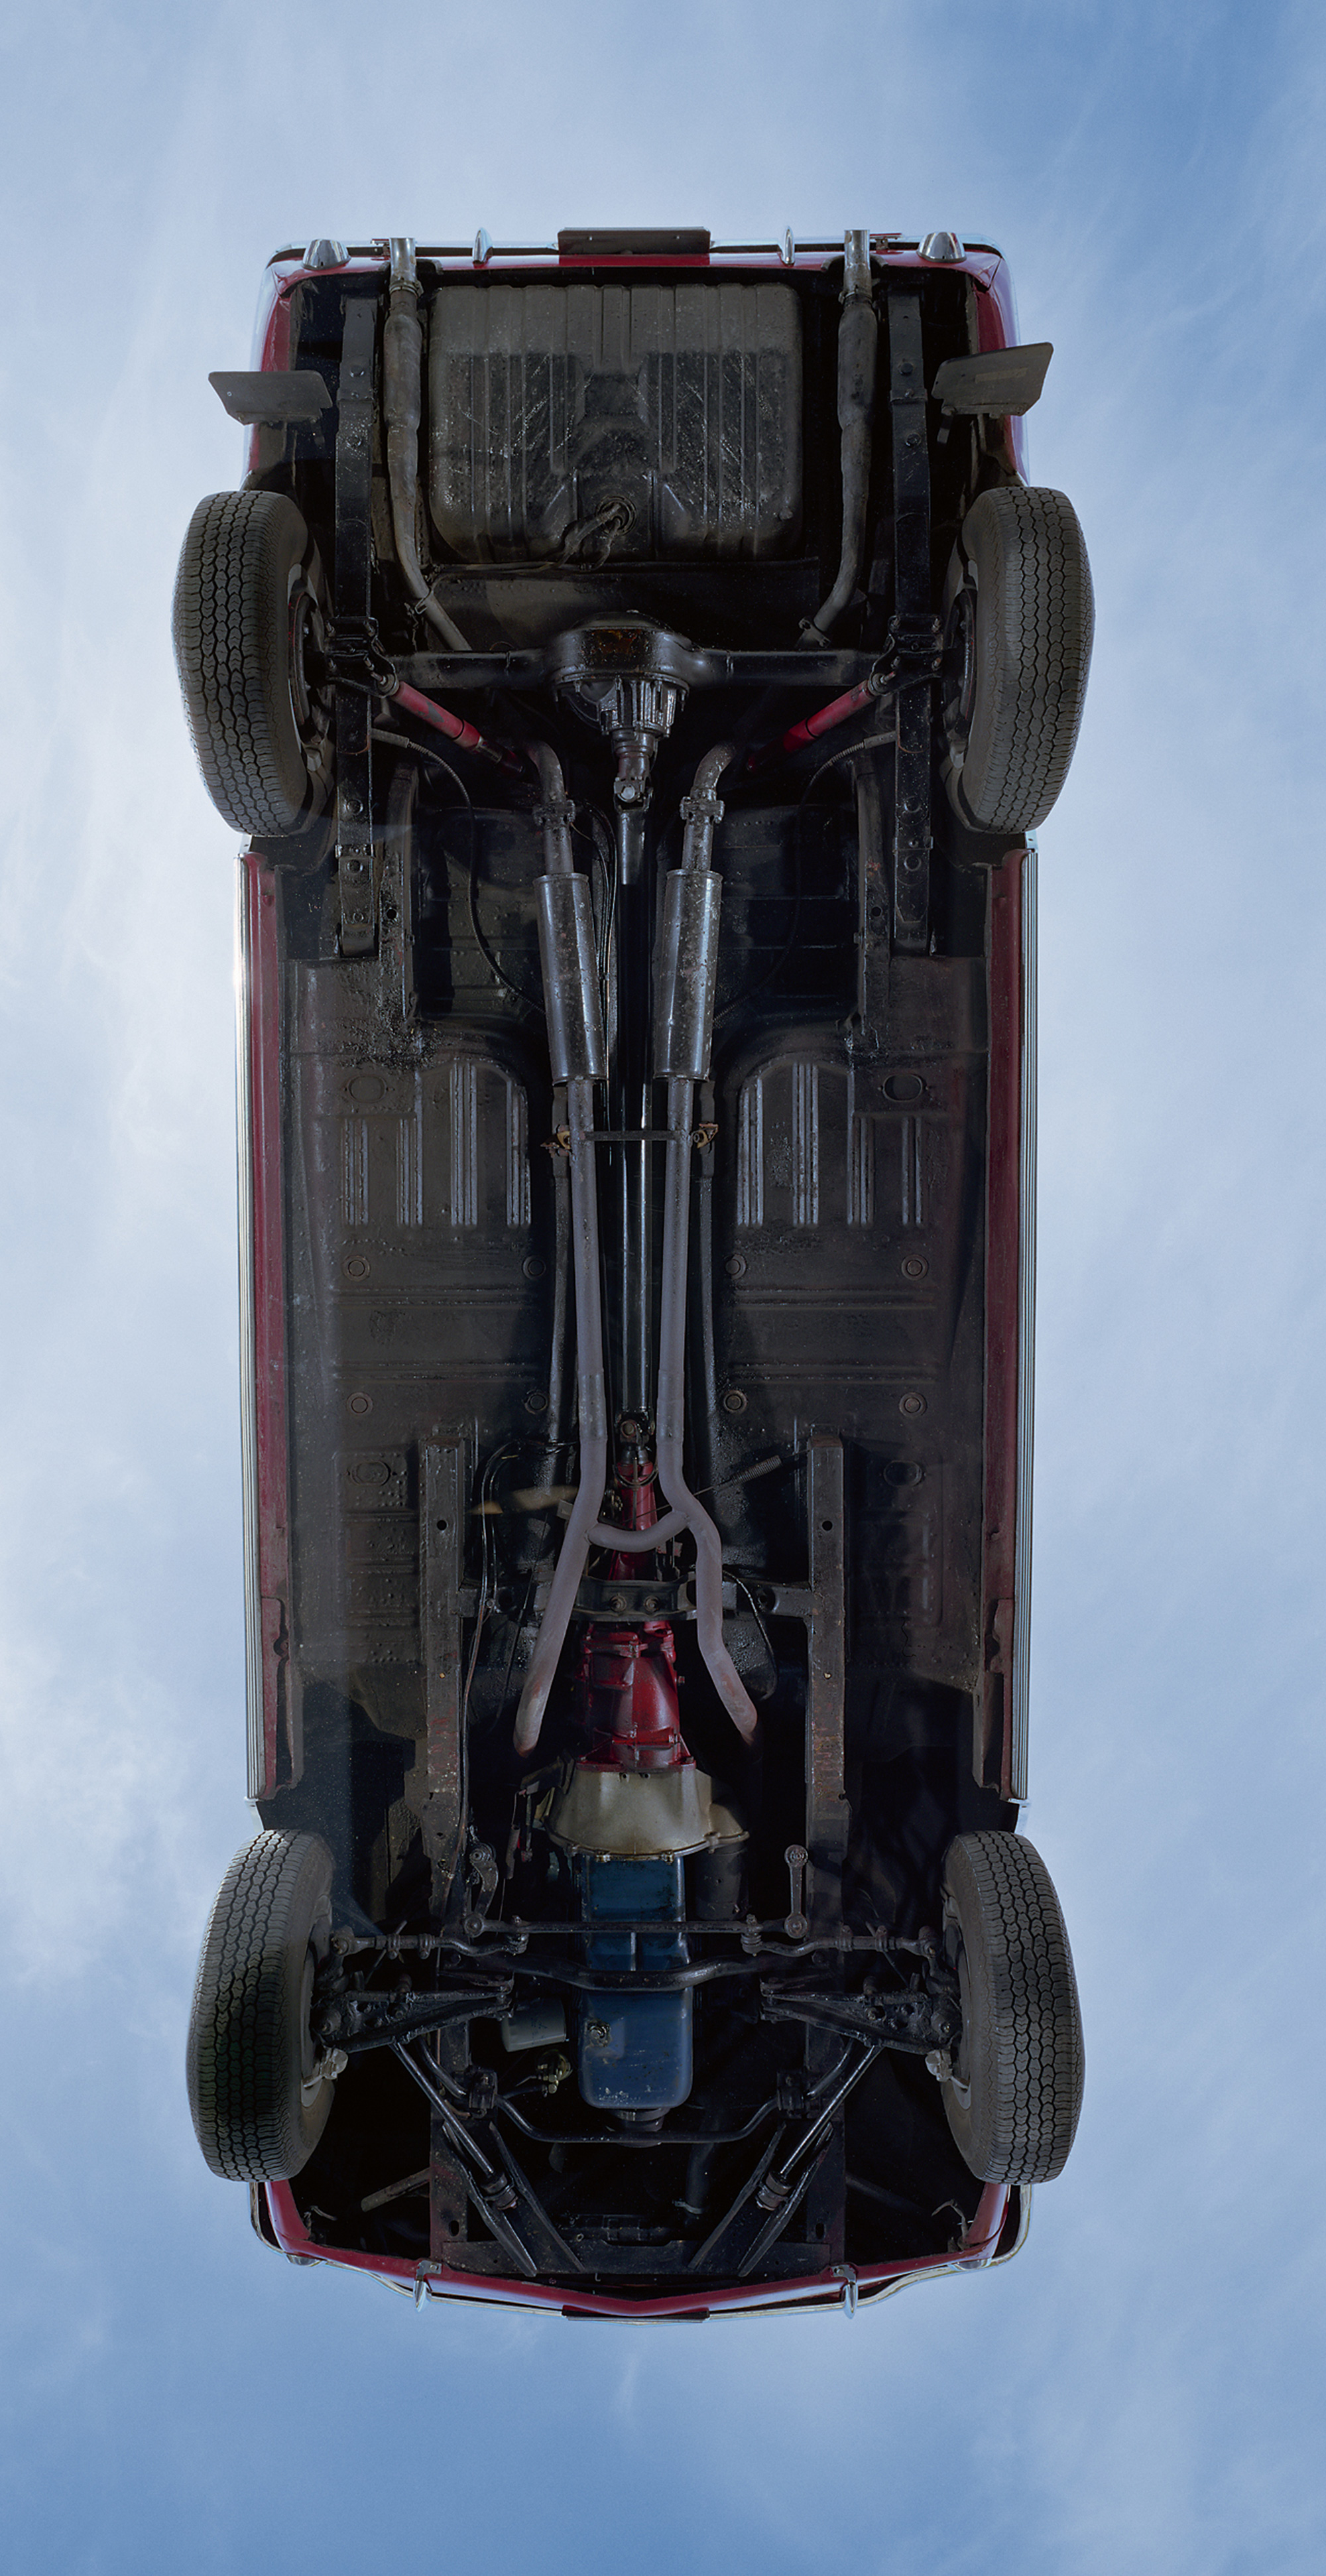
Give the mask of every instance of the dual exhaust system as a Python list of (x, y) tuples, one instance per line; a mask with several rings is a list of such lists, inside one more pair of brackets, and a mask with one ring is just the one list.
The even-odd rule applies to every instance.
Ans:
[(691, 1138), (694, 1086), (708, 1077), (717, 969), (721, 879), (711, 865), (714, 829), (723, 812), (715, 790), (735, 748), (723, 742), (704, 755), (681, 811), (686, 826), (681, 866), (665, 878), (661, 934), (655, 973), (653, 1074), (668, 1087), (656, 1403), (656, 1473), (666, 1510), (652, 1528), (636, 1531), (600, 1521), (609, 1470), (609, 1432), (600, 1264), (594, 1089), (609, 1072), (597, 975), (589, 879), (575, 871), (569, 835), (572, 816), (559, 762), (547, 744), (525, 746), (540, 778), (545, 872), (537, 882), (539, 940), (553, 1083), (566, 1088), (579, 1416), (579, 1482), (517, 1713), (514, 1744), (522, 1755), (534, 1749), (591, 1547), (644, 1554), (688, 1530), (695, 1546), (696, 1638), (723, 1707), (748, 1743), (756, 1730), (756, 1711), (722, 1638), (722, 1546), (717, 1528), (685, 1481), (683, 1458)]

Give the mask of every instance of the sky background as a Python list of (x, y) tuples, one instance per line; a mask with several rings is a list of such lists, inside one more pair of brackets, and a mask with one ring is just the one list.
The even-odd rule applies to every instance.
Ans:
[[(1323, 2565), (1322, 1614), (1322, 568), (1326, 24), (1316, 7), (1223, 0), (671, 5), (192, 0), (141, 8), (50, 0), (0, 23), (7, 312), (0, 352), (0, 875), (5, 1324), (0, 1832), (0, 2527), (13, 2576), (443, 2570), (881, 2576), (1295, 2576)], [(730, 240), (947, 225), (1008, 252), (1025, 336), (1057, 345), (1030, 439), (1033, 476), (1074, 499), (1097, 578), (1097, 650), (1079, 754), (1041, 845), (1040, 1303), (1030, 1832), (1059, 1883), (1079, 1964), (1090, 2070), (1079, 2143), (1015, 2264), (842, 2317), (654, 2330), (411, 2307), (368, 2281), (286, 2267), (250, 2235), (244, 2194), (205, 2171), (187, 2119), (182, 2041), (200, 1929), (228, 1857), (246, 1837), (234, 1238), (232, 838), (207, 804), (184, 736), (168, 642), (173, 566), (194, 501), (239, 479), (240, 449), (206, 372), (244, 365), (266, 257), (316, 234), (546, 239), (564, 224), (702, 222)]]

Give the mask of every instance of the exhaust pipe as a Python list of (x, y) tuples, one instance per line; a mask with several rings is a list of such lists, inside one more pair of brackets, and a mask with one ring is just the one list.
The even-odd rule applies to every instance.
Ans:
[(536, 1746), (548, 1697), (598, 1521), (609, 1469), (593, 1105), (594, 1085), (606, 1077), (607, 1062), (597, 978), (588, 879), (574, 872), (569, 829), (574, 810), (566, 796), (560, 765), (548, 745), (531, 741), (526, 752), (539, 774), (546, 874), (538, 881), (538, 927), (553, 1081), (567, 1088), (571, 1205), (571, 1263), (575, 1294), (579, 1449), (579, 1483), (517, 1713), (514, 1744), (523, 1755)]
[(539, 882), (539, 933), (554, 1079), (567, 1081), (571, 1143), (572, 1230), (581, 1426), (580, 1480), (516, 1718), (515, 1745), (523, 1755), (534, 1748), (591, 1545), (630, 1555), (649, 1552), (687, 1530), (695, 1542), (697, 1639), (718, 1696), (746, 1742), (756, 1733), (757, 1713), (722, 1638), (722, 1544), (716, 1526), (684, 1480), (685, 1340), (693, 1086), (709, 1074), (722, 880), (709, 868), (714, 828), (723, 810), (714, 790), (735, 749), (723, 743), (704, 756), (682, 810), (686, 825), (681, 869), (669, 875), (665, 892), (664, 930), (655, 998), (655, 1076), (668, 1082), (667, 1142), (656, 1417), (658, 1481), (669, 1510), (649, 1529), (627, 1529), (599, 1521), (608, 1457), (591, 1089), (605, 1067), (587, 882), (573, 873), (561, 768), (545, 744), (526, 746), (541, 778), (547, 874)]
[(688, 1529), (695, 1543), (697, 1641), (721, 1701), (745, 1742), (753, 1740), (757, 1713), (722, 1638), (722, 1546), (717, 1528), (684, 1479), (684, 1443), (686, 1301), (689, 1243), (691, 1126), (694, 1084), (709, 1075), (722, 881), (710, 867), (714, 829), (724, 811), (715, 791), (723, 770), (736, 755), (733, 744), (715, 746), (703, 759), (681, 811), (686, 824), (681, 868), (666, 879), (662, 939), (655, 995), (655, 1077), (667, 1081), (667, 1152), (664, 1199), (656, 1437), (658, 1483), (669, 1509), (650, 1531), (627, 1530), (600, 1523), (593, 1542), (625, 1554), (641, 1553)]
[(715, 791), (723, 770), (736, 755), (733, 744), (715, 746), (701, 762), (682, 811), (686, 827), (681, 869), (667, 878), (655, 1026), (655, 1075), (667, 1081), (667, 1133), (656, 1423), (658, 1481), (665, 1499), (684, 1519), (695, 1543), (697, 1641), (719, 1697), (744, 1740), (752, 1740), (757, 1713), (722, 1638), (722, 1544), (715, 1524), (685, 1483), (684, 1458), (686, 1299), (689, 1251), (691, 1130), (694, 1083), (708, 1078), (717, 969), (721, 879), (710, 865), (714, 830), (723, 810)]

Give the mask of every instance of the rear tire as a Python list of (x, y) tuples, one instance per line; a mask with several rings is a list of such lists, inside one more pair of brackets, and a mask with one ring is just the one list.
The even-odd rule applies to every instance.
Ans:
[(1022, 833), (1043, 823), (1064, 784), (1079, 731), (1091, 656), (1094, 620), (1091, 576), (1081, 527), (1066, 497), (1049, 489), (1011, 487), (983, 493), (968, 512), (950, 576), (944, 718), (948, 757), (944, 770), (951, 802), (967, 824), (984, 832)]
[(1085, 2066), (1080, 2010), (1066, 1927), (1049, 1874), (1035, 1848), (1016, 1834), (996, 1831), (961, 1835), (949, 1847), (944, 1866), (944, 1919), (950, 1952), (956, 1951), (963, 2006), (963, 2037), (942, 2093), (950, 2130), (969, 2169), (984, 2182), (1029, 2185), (1052, 2179), (1064, 2168), (1080, 2115)]
[(219, 812), (237, 831), (261, 838), (286, 837), (301, 830), (326, 802), (332, 769), (330, 709), (321, 669), (324, 587), (320, 563), (300, 511), (281, 494), (258, 491), (216, 494), (198, 504), (184, 541), (174, 594), (173, 635), (181, 689), (204, 783)]
[(301, 2171), (318, 2143), (332, 2106), (335, 2079), (320, 2076), (310, 2029), (310, 1995), (317, 1962), (326, 1953), (331, 1927), (332, 1855), (317, 1835), (267, 1831), (238, 1854), (223, 1879), (204, 1938), (190, 2019), (187, 2053), (188, 2099), (199, 2144), (210, 2169), (222, 2178), (257, 2182), (289, 2179)]

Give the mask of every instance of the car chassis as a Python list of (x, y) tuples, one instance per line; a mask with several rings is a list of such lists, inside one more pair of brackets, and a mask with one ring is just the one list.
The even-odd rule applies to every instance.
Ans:
[[(254, 372), (213, 379), (251, 435), (247, 483), (195, 513), (176, 595), (176, 650), (204, 779), (249, 842), (241, 861), (241, 1198), (250, 1791), (264, 1829), (230, 1870), (205, 1940), (190, 2037), (190, 2100), (208, 2162), (249, 2185), (264, 2240), (428, 2294), (552, 2305), (569, 2315), (691, 2315), (874, 2299), (915, 2278), (1002, 2259), (1023, 2240), (1032, 2184), (1061, 2169), (1081, 2102), (1082, 2042), (1067, 1939), (1044, 1865), (1014, 1829), (1026, 1790), (1034, 1131), (1034, 838), (1072, 752), (1090, 648), (1090, 581), (1068, 506), (1025, 485), (1020, 425), (1050, 353), (1016, 347), (1006, 269), (995, 251), (850, 232), (839, 244), (714, 247), (706, 235), (561, 235), (557, 251), (321, 243), (276, 257)], [(1032, 631), (1013, 594), (1028, 561), (1060, 620)], [(1030, 786), (998, 782), (1039, 734), (1051, 743)]]

